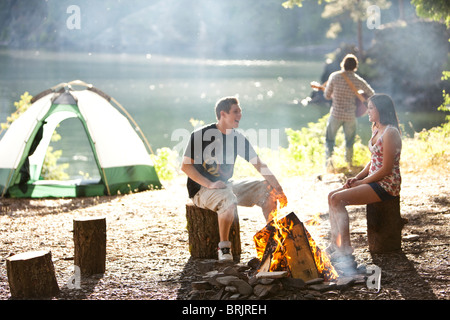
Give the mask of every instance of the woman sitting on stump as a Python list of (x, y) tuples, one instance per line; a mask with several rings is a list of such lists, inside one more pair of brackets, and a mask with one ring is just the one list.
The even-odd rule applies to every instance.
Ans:
[(387, 200), (399, 196), (400, 191), (401, 179), (399, 164), (402, 144), (398, 120), (392, 99), (388, 95), (380, 94), (375, 94), (368, 100), (368, 113), (369, 119), (372, 123), (372, 136), (368, 144), (371, 152), (371, 159), (364, 169), (354, 177), (347, 180), (343, 187), (331, 192), (328, 197), (331, 231), (331, 243), (327, 250), (331, 255), (332, 260), (340, 259), (342, 261), (346, 261), (350, 264), (354, 264), (350, 239), (349, 224), (349, 218), (346, 205), (363, 205)]

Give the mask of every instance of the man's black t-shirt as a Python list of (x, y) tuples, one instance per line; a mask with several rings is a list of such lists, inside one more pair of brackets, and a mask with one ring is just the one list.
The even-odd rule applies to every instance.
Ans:
[[(184, 154), (185, 156), (194, 160), (194, 166), (200, 174), (214, 182), (220, 180), (226, 183), (233, 175), (235, 161), (238, 155), (248, 161), (250, 161), (255, 158), (257, 154), (246, 137), (236, 130), (230, 130), (230, 134), (222, 134), (215, 124), (210, 124), (197, 130), (192, 133)], [(187, 186), (190, 199), (199, 191), (201, 186), (188, 177)]]

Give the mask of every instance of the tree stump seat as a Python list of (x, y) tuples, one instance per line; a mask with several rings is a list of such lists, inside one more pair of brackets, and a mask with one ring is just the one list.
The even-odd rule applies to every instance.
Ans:
[(105, 273), (106, 255), (106, 218), (102, 217), (98, 217), (96, 218), (79, 218), (73, 220), (74, 240), (74, 264), (80, 268), (81, 274), (85, 275), (100, 274)]
[(366, 205), (367, 231), (369, 250), (372, 253), (386, 253), (401, 250), (401, 235), (403, 226), (407, 223), (407, 219), (402, 218), (400, 212), (400, 197), (396, 197), (392, 199)]
[[(216, 212), (198, 207), (193, 204), (186, 204), (186, 211), (187, 227), (189, 239), (189, 250), (192, 258), (213, 259), (218, 259), (218, 244), (220, 240), (217, 214)], [(239, 218), (236, 211), (235, 214), (235, 218), (231, 227), (230, 232), (229, 239), (232, 245), (231, 248), (234, 261), (240, 261), (241, 248)]]
[(60, 291), (58, 285), (52, 260), (51, 251), (31, 251), (14, 255), (6, 259), (7, 275), (10, 289), (11, 297), (19, 299), (48, 298), (58, 295)]

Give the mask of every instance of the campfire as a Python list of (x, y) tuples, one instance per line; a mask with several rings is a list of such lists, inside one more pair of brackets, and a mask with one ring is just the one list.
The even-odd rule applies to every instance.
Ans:
[(318, 278), (322, 278), (326, 281), (336, 280), (339, 276), (331, 263), (325, 251), (321, 250), (303, 224), (293, 211), (279, 219), (279, 210), (276, 210), (274, 217), (264, 228), (255, 234), (254, 241), (256, 246), (257, 256), (260, 261), (259, 272), (287, 271), (289, 276), (293, 278), (299, 278), (306, 281)]

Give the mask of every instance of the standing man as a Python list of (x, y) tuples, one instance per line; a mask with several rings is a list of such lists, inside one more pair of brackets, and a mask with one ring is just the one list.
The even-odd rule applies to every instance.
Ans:
[[(261, 160), (248, 140), (240, 133), (234, 129), (238, 128), (242, 115), (242, 111), (237, 98), (233, 97), (225, 97), (218, 101), (215, 107), (217, 122), (205, 126), (193, 132), (186, 148), (181, 170), (188, 175), (187, 186), (189, 196), (196, 206), (217, 212), (218, 220), (220, 241), (218, 245), (219, 260), (232, 260), (231, 244), (229, 240), (229, 232), (235, 216), (235, 211), (238, 205), (250, 207), (256, 205), (260, 206), (267, 221), (271, 219), (271, 212), (276, 209), (278, 199), (283, 206), (287, 204), (287, 200), (282, 188), (276, 178), (269, 169)], [(254, 165), (254, 166), (264, 179), (250, 179), (236, 182), (228, 180), (232, 177), (237, 154)]]
[(332, 104), (326, 130), (326, 166), (327, 170), (332, 167), (331, 158), (334, 149), (336, 136), (338, 130), (342, 126), (344, 131), (346, 144), (346, 161), (351, 167), (353, 156), (353, 145), (355, 140), (357, 120), (355, 115), (356, 107), (356, 95), (346, 81), (345, 76), (350, 80), (358, 91), (362, 90), (367, 96), (367, 98), (373, 95), (374, 91), (364, 79), (355, 73), (358, 66), (358, 59), (352, 54), (347, 54), (341, 62), (341, 70), (334, 72), (330, 75), (325, 88), (324, 97), (329, 100), (332, 99)]

